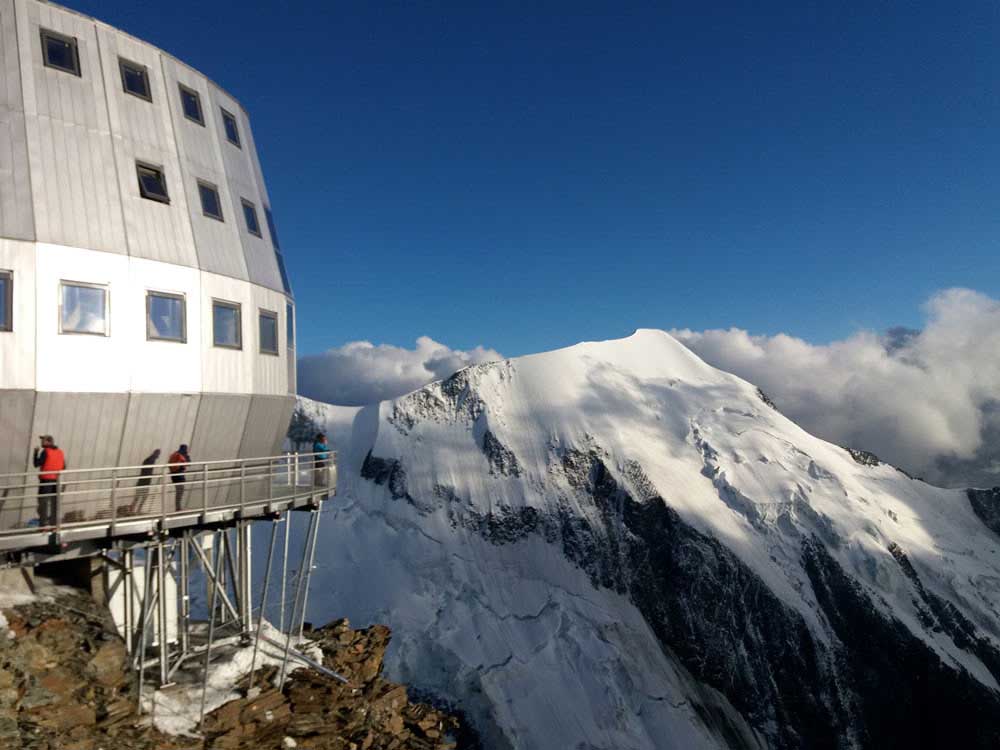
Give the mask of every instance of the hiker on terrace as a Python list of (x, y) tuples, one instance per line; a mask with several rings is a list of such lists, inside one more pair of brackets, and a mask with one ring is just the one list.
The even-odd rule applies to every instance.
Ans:
[(175, 507), (176, 511), (181, 511), (186, 479), (185, 473), (191, 461), (187, 445), (182, 443), (176, 451), (168, 459), (170, 479), (175, 486)]
[(53, 437), (49, 435), (40, 436), (41, 446), (34, 449), (33, 460), (34, 467), (39, 469), (38, 512), (38, 523), (42, 526), (54, 526), (57, 522), (57, 509), (59, 475), (66, 467), (66, 461), (63, 451), (56, 446)]

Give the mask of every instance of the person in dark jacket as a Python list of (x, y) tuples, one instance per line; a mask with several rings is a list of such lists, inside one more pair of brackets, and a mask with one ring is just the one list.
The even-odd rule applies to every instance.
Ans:
[(40, 436), (41, 446), (34, 449), (33, 458), (33, 466), (39, 469), (38, 512), (38, 521), (40, 526), (54, 526), (57, 522), (58, 483), (60, 473), (67, 467), (64, 453), (55, 443), (51, 435)]
[(171, 454), (168, 461), (170, 478), (175, 487), (175, 509), (179, 512), (182, 508), (182, 501), (184, 493), (186, 479), (185, 473), (191, 461), (187, 444), (181, 444), (176, 452)]
[(161, 454), (160, 449), (155, 449), (152, 453), (143, 460), (139, 476), (136, 485), (136, 491), (134, 501), (129, 509), (132, 515), (142, 513), (142, 507), (149, 492), (149, 488), (152, 481), (152, 476), (156, 462)]

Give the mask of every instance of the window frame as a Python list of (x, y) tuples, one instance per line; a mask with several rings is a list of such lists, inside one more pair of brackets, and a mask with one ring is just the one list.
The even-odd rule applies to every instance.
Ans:
[[(216, 298), (212, 298), (211, 303), (212, 314), (211, 318), (212, 324), (212, 335), (213, 347), (234, 350), (243, 350), (242, 321), (242, 304), (238, 302), (233, 302)], [(225, 308), (235, 310), (237, 317), (237, 324), (236, 329), (238, 341), (237, 345), (229, 344), (219, 344), (216, 338), (215, 311), (217, 307)]]
[[(82, 79), (82, 69), (80, 59), (78, 38), (39, 26), (42, 51), (42, 59), (44, 67), (73, 75)], [(74, 68), (67, 68), (50, 61), (47, 42), (50, 39), (68, 44), (72, 51), (73, 55)]]
[[(276, 357), (280, 356), (280, 339), (279, 316), (278, 312), (264, 308), (258, 308), (258, 350), (261, 355), (275, 356)], [(263, 345), (263, 338), (261, 329), (261, 325), (264, 319), (268, 319), (272, 321), (274, 326), (274, 332), (275, 346), (274, 350), (265, 349)]]
[(286, 300), (286, 348), (290, 351), (294, 351), (295, 347), (295, 312), (294, 305), (290, 302)]
[[(197, 179), (197, 186), (203, 215), (207, 217), (224, 223), (225, 221), (221, 195), (217, 185), (206, 180)], [(210, 213), (205, 209), (204, 200), (202, 194), (202, 188), (206, 188), (210, 190), (214, 193), (219, 212), (218, 215)]]
[(0, 333), (6, 333), (13, 332), (14, 327), (13, 322), (14, 271), (0, 268), (0, 279), (6, 280), (7, 284), (7, 294), (0, 312), (4, 315), (0, 321)]
[[(256, 205), (251, 201), (245, 198), (241, 197), (241, 203), (243, 208), (244, 222), (248, 233), (259, 238), (263, 238), (261, 227), (259, 221), (259, 216), (256, 209)], [(256, 227), (256, 231), (251, 227), (248, 218), (247, 209), (250, 209), (253, 216)]]
[[(203, 127), (206, 126), (204, 115), (204, 111), (201, 101), (200, 94), (197, 90), (179, 82), (178, 84), (181, 101), (182, 113), (186, 119)], [(192, 94), (197, 105), (198, 113), (198, 118), (193, 117), (187, 112), (184, 102), (184, 93)]]
[[(187, 339), (186, 295), (182, 293), (161, 291), (153, 289), (146, 289), (146, 341), (187, 344)], [(153, 296), (162, 298), (176, 300), (181, 302), (181, 336), (178, 338), (166, 336), (154, 335), (155, 328), (152, 324), (151, 305)]]
[[(165, 170), (162, 166), (155, 165), (150, 163), (136, 160), (136, 171), (139, 188), (140, 197), (144, 199), (164, 204), (170, 204), (170, 199)], [(163, 187), (163, 195), (148, 193), (142, 180), (141, 175), (141, 170), (145, 170), (156, 173), (159, 177)]]
[[(148, 67), (139, 63), (135, 62), (119, 56), (119, 70), (124, 92), (135, 97), (151, 103), (153, 101), (152, 97), (151, 84)], [(145, 85), (146, 93), (144, 94), (136, 92), (130, 89), (127, 84), (126, 71), (127, 68), (131, 68), (135, 72), (139, 73)]]
[[(223, 129), (227, 141), (238, 148), (242, 149), (242, 144), (238, 121), (235, 115), (224, 108), (220, 106), (223, 122)], [(235, 141), (230, 135), (227, 125), (227, 121), (231, 121), (233, 126), (233, 131), (235, 134)]]
[[(111, 334), (110, 326), (111, 320), (111, 313), (110, 284), (60, 279), (59, 283), (58, 304), (58, 331), (60, 335), (75, 335), (94, 336), (108, 338)], [(104, 292), (104, 306), (105, 316), (103, 333), (90, 331), (65, 330), (63, 326), (64, 318), (63, 312), (64, 308), (64, 291), (67, 286), (81, 288), (99, 289)]]

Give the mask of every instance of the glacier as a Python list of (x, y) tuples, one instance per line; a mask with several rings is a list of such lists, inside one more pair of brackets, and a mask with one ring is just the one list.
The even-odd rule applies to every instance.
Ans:
[(470, 367), (398, 399), (364, 407), (336, 407), (300, 398), (300, 411), (327, 433), (338, 452), (339, 494), (324, 513), (308, 616), (315, 623), (346, 615), (355, 623), (385, 622), (395, 631), (387, 662), (390, 676), (464, 712), (484, 748), (596, 748), (1000, 747), (1000, 503), (995, 492), (970, 493), (932, 487), (869, 455), (817, 439), (783, 416), (754, 385), (710, 366), (665, 332), (640, 329), (633, 336)]

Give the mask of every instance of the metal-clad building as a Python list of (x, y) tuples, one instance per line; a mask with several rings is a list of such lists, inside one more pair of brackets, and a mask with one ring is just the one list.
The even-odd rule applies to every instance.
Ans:
[(0, 0), (0, 474), (27, 471), (38, 434), (53, 434), (72, 468), (137, 464), (158, 447), (162, 464), (179, 443), (189, 443), (194, 460), (237, 458), (277, 452), (294, 404), (294, 312), (248, 117), (239, 103), (205, 76), (153, 46), (76, 12), (39, 0)]

